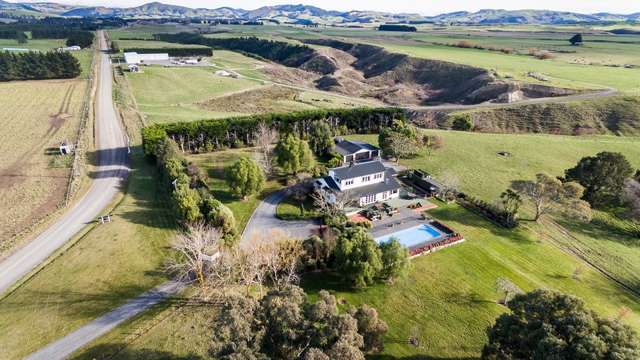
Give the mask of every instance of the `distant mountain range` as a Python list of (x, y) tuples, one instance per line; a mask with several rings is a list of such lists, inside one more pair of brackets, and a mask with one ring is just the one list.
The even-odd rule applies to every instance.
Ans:
[(352, 24), (365, 23), (422, 22), (480, 24), (561, 24), (608, 21), (621, 21), (640, 22), (640, 13), (626, 15), (605, 13), (587, 14), (542, 10), (497, 10), (489, 9), (476, 12), (457, 12), (428, 17), (417, 14), (398, 14), (370, 11), (350, 11), (346, 12), (325, 10), (317, 7), (304, 5), (289, 5), (267, 6), (252, 10), (248, 10), (226, 7), (211, 9), (185, 7), (154, 2), (135, 7), (126, 8), (104, 7), (80, 7), (47, 2), (25, 3), (11, 3), (0, 0), (0, 13), (28, 14), (38, 16), (90, 17), (107, 18), (111, 17), (134, 18), (213, 18), (242, 20), (276, 20), (282, 23)]

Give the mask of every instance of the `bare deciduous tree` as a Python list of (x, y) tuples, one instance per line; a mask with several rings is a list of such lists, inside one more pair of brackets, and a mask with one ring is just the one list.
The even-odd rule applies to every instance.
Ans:
[(342, 214), (345, 208), (353, 203), (353, 199), (349, 190), (337, 192), (335, 193), (323, 190), (315, 190), (311, 195), (314, 205), (318, 210), (322, 214), (332, 217)]
[(640, 182), (636, 180), (629, 180), (625, 188), (625, 200), (630, 204), (631, 210), (632, 215), (635, 220), (640, 220)]
[(504, 294), (503, 300), (502, 298), (501, 303), (507, 305), (510, 300), (514, 296), (518, 294), (522, 294), (524, 292), (520, 288), (511, 281), (509, 279), (500, 277), (496, 281), (496, 289)]
[(214, 228), (202, 223), (197, 223), (190, 225), (186, 231), (176, 236), (172, 248), (177, 252), (177, 256), (170, 260), (166, 267), (168, 271), (182, 281), (189, 282), (196, 281), (204, 292), (206, 289), (210, 266), (220, 255), (220, 251), (222, 246), (220, 233)]
[(272, 145), (278, 140), (278, 132), (270, 127), (265, 122), (261, 122), (258, 126), (256, 134), (256, 146), (260, 149), (259, 158), (257, 162), (262, 166), (266, 174), (271, 174), (273, 170), (273, 149)]

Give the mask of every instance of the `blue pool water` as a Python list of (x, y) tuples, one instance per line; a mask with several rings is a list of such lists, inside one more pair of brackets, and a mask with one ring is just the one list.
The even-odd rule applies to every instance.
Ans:
[(411, 228), (396, 232), (392, 234), (376, 238), (375, 241), (378, 243), (388, 242), (392, 238), (396, 238), (404, 246), (408, 248), (428, 243), (434, 241), (434, 240), (443, 236), (443, 234), (431, 226), (426, 224), (422, 224)]

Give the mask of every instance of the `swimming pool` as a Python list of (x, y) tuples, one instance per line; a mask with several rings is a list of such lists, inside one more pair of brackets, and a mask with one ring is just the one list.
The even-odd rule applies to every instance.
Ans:
[(428, 224), (423, 224), (414, 227), (383, 236), (379, 237), (374, 240), (378, 243), (390, 242), (391, 238), (396, 238), (404, 247), (410, 248), (439, 240), (445, 235)]

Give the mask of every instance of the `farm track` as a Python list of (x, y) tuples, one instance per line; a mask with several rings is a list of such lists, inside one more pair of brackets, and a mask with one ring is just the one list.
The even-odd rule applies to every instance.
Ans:
[[(112, 73), (108, 54), (102, 53), (101, 58), (99, 89), (97, 99), (97, 115), (96, 119), (97, 153), (98, 165), (95, 172), (90, 175), (93, 180), (88, 192), (70, 209), (59, 219), (37, 237), (5, 259), (0, 264), (0, 294), (4, 293), (10, 289), (24, 277), (39, 267), (49, 256), (53, 254), (87, 225), (95, 221), (96, 217), (111, 203), (116, 194), (120, 192), (123, 183), (128, 173), (128, 150), (124, 132), (117, 118), (112, 98)], [(106, 44), (103, 36), (100, 36), (101, 48), (106, 50)], [(64, 111), (69, 100), (64, 100), (59, 110)], [(74, 90), (70, 88), (65, 99), (69, 99)]]
[[(398, 107), (409, 110), (416, 111), (447, 111), (468, 110), (494, 108), (522, 106), (525, 105), (551, 103), (561, 103), (565, 102), (589, 100), (614, 96), (618, 94), (617, 89), (609, 88), (604, 90), (572, 95), (555, 97), (546, 97), (524, 100), (511, 103), (484, 103), (471, 105), (453, 104), (448, 104), (428, 106), (415, 106), (411, 105), (393, 106), (380, 103), (380, 106), (394, 107)], [(291, 89), (303, 91), (315, 91), (329, 94), (333, 96), (347, 100), (353, 100), (353, 97), (334, 92), (324, 91), (317, 89), (283, 83), (272, 80), (264, 80), (241, 75), (238, 77), (249, 80), (259, 81), (265, 84), (270, 84), (280, 86)]]
[[(640, 292), (638, 289), (631, 286), (608, 271), (604, 268), (596, 264), (588, 258), (588, 255), (578, 248), (565, 245), (560, 241), (556, 240), (550, 233), (544, 233), (545, 237), (556, 247), (562, 251), (579, 259), (589, 266), (597, 271), (605, 277), (616, 284), (635, 297), (640, 299)], [(571, 242), (579, 242), (580, 240), (575, 237), (571, 232), (553, 220), (544, 220), (543, 224), (548, 227), (552, 227), (559, 231), (562, 236), (566, 237)]]

